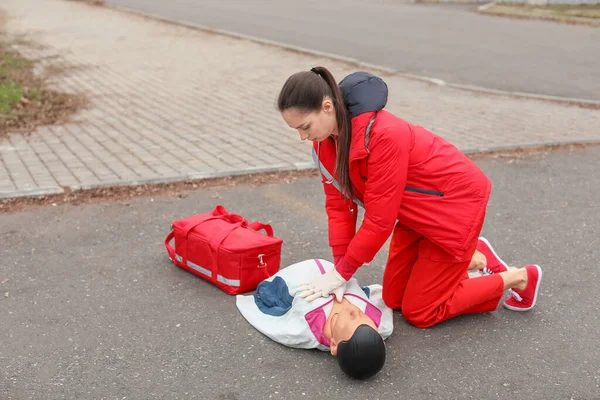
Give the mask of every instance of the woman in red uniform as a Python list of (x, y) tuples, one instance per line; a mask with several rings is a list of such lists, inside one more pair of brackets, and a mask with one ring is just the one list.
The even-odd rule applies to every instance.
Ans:
[[(299, 132), (301, 139), (314, 141), (314, 155), (323, 175), (329, 230), (329, 243), (333, 252), (335, 270), (319, 277), (301, 288), (301, 296), (310, 299), (342, 292), (346, 283), (360, 266), (371, 261), (392, 233), (392, 239), (383, 279), (383, 299), (390, 308), (402, 310), (403, 316), (414, 326), (425, 328), (461, 314), (492, 311), (496, 308), (505, 290), (512, 289), (513, 296), (504, 302), (507, 308), (520, 311), (530, 310), (535, 304), (542, 274), (539, 266), (534, 265), (471, 279), (467, 273), (484, 220), (491, 184), (482, 171), (452, 144), (421, 127), (410, 124), (383, 109), (387, 102), (387, 85), (380, 78), (365, 72), (357, 72), (348, 76), (338, 84), (326, 68), (319, 67), (290, 76), (284, 85), (278, 98), (278, 107), (286, 123)], [(364, 222), (356, 232), (357, 205), (365, 206)]]

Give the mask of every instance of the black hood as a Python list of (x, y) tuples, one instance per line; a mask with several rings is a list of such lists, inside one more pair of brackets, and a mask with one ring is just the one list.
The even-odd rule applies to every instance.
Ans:
[(380, 78), (367, 72), (355, 72), (344, 78), (339, 84), (341, 90), (344, 98), (345, 105), (352, 117), (354, 117), (366, 112), (378, 111), (384, 108), (387, 102), (388, 94), (388, 89), (386, 83)]

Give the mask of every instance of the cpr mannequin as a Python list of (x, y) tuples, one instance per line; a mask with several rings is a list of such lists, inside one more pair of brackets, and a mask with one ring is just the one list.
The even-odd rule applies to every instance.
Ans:
[(355, 277), (349, 281), (342, 299), (338, 301), (333, 294), (328, 298), (321, 298), (310, 302), (295, 293), (297, 288), (318, 274), (323, 274), (334, 267), (332, 262), (317, 259), (303, 261), (281, 269), (278, 273), (259, 284), (255, 295), (236, 295), (236, 305), (241, 313), (251, 325), (274, 341), (290, 347), (328, 351), (336, 357), (342, 370), (351, 377), (358, 379), (366, 379), (380, 371), (385, 362), (385, 349), (384, 340), (392, 334), (393, 328), (392, 310), (383, 303), (380, 284), (361, 287)]
[[(334, 268), (333, 263), (320, 259), (301, 261), (282, 269), (272, 276), (259, 284), (255, 295), (236, 295), (236, 304), (240, 312), (251, 325), (269, 338), (288, 347), (328, 351), (336, 357), (341, 368), (347, 375), (357, 379), (365, 379), (373, 376), (383, 368), (385, 360), (385, 348), (384, 341), (393, 333), (393, 323), (392, 310), (382, 301), (382, 286), (378, 284), (361, 287), (355, 277), (351, 278), (340, 302), (333, 294), (328, 298), (317, 298), (311, 302), (295, 294), (297, 289), (307, 281)], [(483, 274), (487, 264), (486, 255), (476, 250), (469, 269), (473, 277)]]

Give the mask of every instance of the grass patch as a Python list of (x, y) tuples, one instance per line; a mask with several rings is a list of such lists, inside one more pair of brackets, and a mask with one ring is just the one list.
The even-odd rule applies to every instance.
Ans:
[(66, 122), (85, 102), (81, 97), (69, 94), (61, 93), (48, 89), (43, 78), (34, 74), (33, 70), (35, 62), (24, 58), (11, 48), (10, 42), (0, 33), (0, 138), (9, 132), (30, 132), (39, 126)]
[(600, 25), (600, 5), (596, 4), (570, 5), (555, 4), (547, 5), (513, 4), (515, 3), (497, 3), (492, 6), (485, 9), (484, 13), (525, 18), (542, 19), (554, 20), (568, 22), (570, 20), (573, 22), (577, 21), (585, 23), (586, 19), (591, 24), (596, 25)]
[(546, 6), (538, 5), (525, 5), (512, 4), (511, 8), (532, 13), (536, 15), (569, 16), (567, 17), (595, 18), (600, 18), (600, 5), (544, 5)]
[(87, 3), (96, 6), (104, 6), (105, 4), (105, 0), (69, 0), (72, 1), (77, 1)]
[(4, 79), (0, 72), (0, 114), (8, 114), (9, 112), (17, 102), (19, 102), (23, 95), (23, 91), (19, 84), (12, 80), (8, 79)]

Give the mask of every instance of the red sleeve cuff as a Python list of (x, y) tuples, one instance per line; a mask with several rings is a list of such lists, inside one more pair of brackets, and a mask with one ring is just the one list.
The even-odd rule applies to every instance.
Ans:
[(334, 257), (341, 256), (343, 257), (346, 254), (348, 246), (346, 245), (338, 245), (336, 246), (332, 246), (332, 254)]
[(345, 255), (337, 255), (335, 256), (334, 257), (334, 265), (337, 265), (343, 260), (344, 256)]
[(346, 257), (344, 257), (339, 260), (339, 262), (335, 262), (335, 268), (340, 275), (347, 281), (353, 276), (356, 271), (360, 266), (356, 266), (351, 264), (347, 261)]

